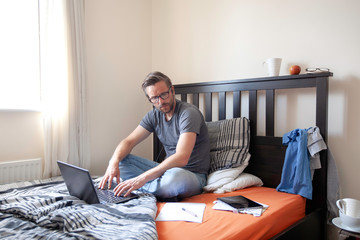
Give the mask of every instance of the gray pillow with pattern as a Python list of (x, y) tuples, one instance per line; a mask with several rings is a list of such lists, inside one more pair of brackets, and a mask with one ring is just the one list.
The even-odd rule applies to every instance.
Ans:
[(212, 122), (206, 122), (208, 129), (209, 134), (210, 146), (211, 168), (209, 173), (219, 170), (237, 167), (244, 165), (247, 166), (250, 156), (249, 152), (250, 134), (250, 127), (249, 120), (244, 117), (236, 118), (223, 120)]

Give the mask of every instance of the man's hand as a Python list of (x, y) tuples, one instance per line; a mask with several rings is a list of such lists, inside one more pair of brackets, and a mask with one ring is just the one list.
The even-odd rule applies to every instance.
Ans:
[(129, 154), (133, 148), (135, 146), (142, 141), (148, 137), (151, 133), (141, 126), (139, 125), (130, 135), (120, 142), (115, 151), (109, 162), (109, 164), (103, 178), (100, 183), (99, 188), (104, 189), (106, 185), (107, 181), (108, 183), (108, 188), (111, 188), (113, 178), (116, 177), (116, 181), (118, 185), (120, 182), (120, 177), (119, 162)]
[(136, 177), (122, 182), (116, 186), (114, 190), (114, 194), (117, 196), (124, 194), (125, 198), (126, 197), (133, 191), (142, 187), (147, 182), (145, 177), (144, 174), (142, 174)]
[(100, 183), (99, 187), (100, 189), (104, 189), (106, 185), (107, 181), (108, 183), (108, 188), (110, 189), (112, 184), (113, 178), (116, 177), (116, 181), (118, 185), (120, 182), (120, 173), (119, 166), (110, 162), (104, 176), (103, 177)]

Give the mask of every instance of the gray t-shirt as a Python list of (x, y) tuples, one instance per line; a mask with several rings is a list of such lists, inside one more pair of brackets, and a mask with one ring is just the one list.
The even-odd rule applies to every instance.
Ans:
[(196, 173), (203, 173), (207, 174), (210, 166), (210, 156), (208, 130), (203, 116), (197, 107), (189, 103), (176, 100), (176, 105), (174, 114), (170, 121), (165, 121), (165, 114), (155, 109), (155, 108), (147, 113), (140, 122), (140, 125), (150, 132), (155, 132), (160, 141), (163, 145), (166, 153), (166, 157), (173, 155), (176, 151), (177, 143), (181, 134), (187, 132), (195, 132), (197, 135), (194, 148), (187, 165), (183, 167), (183, 168)]

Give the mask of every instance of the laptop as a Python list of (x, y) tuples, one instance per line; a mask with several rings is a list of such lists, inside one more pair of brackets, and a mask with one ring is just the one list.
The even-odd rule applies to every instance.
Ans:
[(100, 203), (104, 204), (109, 203), (122, 203), (138, 197), (137, 195), (132, 193), (128, 197), (119, 196), (115, 196), (113, 190), (101, 189), (94, 185), (92, 179), (88, 170), (75, 166), (65, 162), (57, 161), (62, 176), (64, 180), (68, 190), (71, 195), (83, 200), (89, 204), (95, 204)]

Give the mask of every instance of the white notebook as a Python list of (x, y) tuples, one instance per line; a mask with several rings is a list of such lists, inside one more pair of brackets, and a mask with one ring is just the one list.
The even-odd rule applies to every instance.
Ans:
[(175, 203), (167, 203), (164, 205), (156, 219), (156, 221), (184, 221), (200, 223), (203, 221), (204, 209), (205, 211), (206, 204), (204, 203), (181, 203), (177, 202)]

